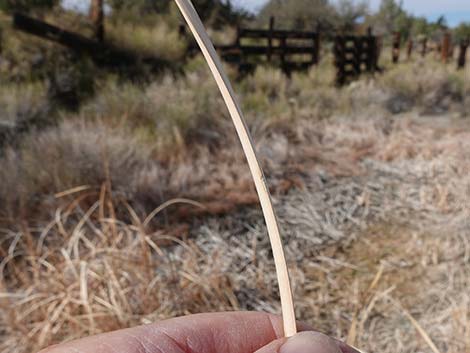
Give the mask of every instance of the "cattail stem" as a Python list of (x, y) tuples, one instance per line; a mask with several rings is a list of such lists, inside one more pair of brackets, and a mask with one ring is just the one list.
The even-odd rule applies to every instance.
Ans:
[(206, 60), (219, 88), (231, 116), (248, 162), (260, 201), (265, 219), (270, 240), (277, 273), (281, 302), (284, 326), (284, 334), (287, 338), (297, 333), (296, 326), (294, 309), (288, 271), (279, 230), (278, 224), (265, 178), (255, 151), (253, 143), (234, 92), (229, 80), (222, 67), (221, 62), (209, 37), (195, 9), (190, 0), (175, 0), (179, 8), (190, 28)]

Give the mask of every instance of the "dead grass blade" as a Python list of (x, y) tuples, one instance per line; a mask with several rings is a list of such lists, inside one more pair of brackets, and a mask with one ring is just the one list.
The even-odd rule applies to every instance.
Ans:
[(56, 198), (60, 198), (74, 194), (78, 193), (82, 191), (88, 190), (92, 187), (88, 185), (83, 185), (81, 186), (76, 187), (60, 192), (55, 194), (54, 197)]
[(175, 204), (188, 204), (203, 209), (207, 208), (204, 205), (198, 202), (192, 200), (181, 198), (174, 198), (176, 199), (172, 199), (165, 202), (150, 213), (146, 218), (143, 223), (144, 228), (148, 226), (148, 225), (152, 220), (155, 216), (168, 207)]
[(428, 334), (419, 323), (409, 312), (409, 311), (404, 308), (399, 301), (392, 298), (392, 301), (403, 313), (415, 328), (420, 335), (429, 347), (434, 353), (441, 353), (432, 340)]
[(221, 62), (209, 37), (197, 13), (190, 0), (175, 0), (190, 28), (203, 53), (227, 106), (236, 129), (250, 168), (265, 218), (272, 249), (278, 280), (284, 324), (284, 332), (285, 336), (289, 337), (297, 333), (296, 326), (294, 307), (288, 271), (281, 239), (278, 224), (265, 178), (255, 151), (253, 143), (245, 121), (242, 114), (241, 109), (229, 80), (223, 69)]

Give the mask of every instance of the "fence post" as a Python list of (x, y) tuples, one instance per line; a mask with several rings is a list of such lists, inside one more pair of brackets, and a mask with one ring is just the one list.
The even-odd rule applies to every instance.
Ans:
[(321, 40), (320, 34), (321, 30), (321, 27), (319, 23), (316, 27), (316, 34), (314, 34), (313, 41), (312, 64), (316, 65), (317, 64), (318, 64), (320, 60)]
[(427, 42), (428, 40), (425, 36), (422, 40), (421, 55), (424, 58), (426, 56), (427, 52)]
[(335, 65), (337, 70), (336, 79), (336, 85), (342, 85), (346, 82), (345, 67), (345, 41), (343, 37), (339, 35), (335, 35), (334, 52), (334, 57)]
[(440, 54), (441, 56), (442, 48), (442, 42), (438, 42), (434, 44), (436, 45), (435, 49), (435, 59), (439, 60)]
[(407, 59), (410, 60), (411, 60), (412, 56), (413, 48), (414, 46), (413, 39), (410, 38), (408, 42), (407, 49)]
[(105, 33), (104, 26), (104, 0), (92, 0), (90, 6), (90, 10), (89, 15), (91, 22), (93, 26), (94, 36), (99, 42), (103, 42)]
[(461, 40), (460, 45), (458, 60), (457, 65), (458, 69), (462, 69), (465, 68), (466, 62), (466, 58), (467, 50), (470, 44), (470, 39), (465, 39), (467, 40)]
[(268, 62), (271, 62), (272, 56), (272, 48), (273, 32), (275, 23), (275, 19), (272, 15), (270, 18), (269, 26), (268, 45), (268, 49), (267, 56)]
[(441, 50), (441, 60), (443, 63), (447, 63), (450, 49), (450, 34), (447, 30), (444, 34), (442, 41)]
[(239, 72), (242, 72), (245, 68), (245, 58), (243, 50), (241, 48), (241, 28), (240, 23), (241, 22), (237, 21), (236, 30), (236, 37), (234, 45), (235, 49), (239, 56), (238, 68)]
[(392, 62), (396, 64), (397, 63), (398, 63), (400, 55), (401, 35), (401, 33), (397, 31), (393, 33), (393, 41), (392, 58)]
[(355, 36), (353, 41), (354, 45), (354, 57), (353, 61), (354, 71), (355, 76), (359, 76), (361, 73), (361, 67), (363, 43), (362, 38), (359, 36)]
[(238, 22), (236, 28), (236, 33), (235, 46), (239, 49), (241, 45), (241, 38), (240, 40), (241, 34), (241, 30), (240, 25)]
[(368, 73), (369, 72), (374, 72), (377, 66), (377, 56), (378, 52), (377, 40), (373, 35), (372, 28), (368, 26), (367, 31), (367, 54), (366, 52), (367, 58), (366, 63)]
[(280, 56), (281, 66), (282, 70), (286, 73), (287, 73), (286, 62), (286, 57), (285, 59), (286, 53), (286, 44), (287, 44), (285, 35), (280, 40), (280, 44), (281, 52)]

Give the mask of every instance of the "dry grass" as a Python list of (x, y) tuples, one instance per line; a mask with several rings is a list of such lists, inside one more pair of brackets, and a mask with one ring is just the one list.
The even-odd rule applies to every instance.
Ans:
[[(322, 146), (317, 153), (317, 170), (308, 168), (301, 179), (304, 188), (277, 195), (277, 205), (285, 235), (287, 256), (292, 272), (298, 317), (330, 334), (350, 340), (366, 351), (401, 352), (432, 351), (416, 328), (417, 322), (441, 352), (467, 352), (470, 348), (468, 340), (470, 315), (468, 291), (469, 265), (468, 191), (470, 186), (468, 166), (469, 131), (466, 123), (456, 120), (452, 127), (446, 119), (402, 119), (389, 125), (370, 120), (321, 122), (313, 127), (309, 121), (299, 125), (297, 150), (312, 139), (301, 140), (301, 136), (321, 131)], [(30, 352), (49, 344), (82, 336), (195, 312), (234, 309), (262, 310), (279, 313), (275, 274), (264, 227), (258, 210), (249, 208), (223, 217), (212, 217), (189, 223), (191, 238), (186, 238), (185, 228), (147, 227), (121, 197), (110, 193), (106, 182), (98, 193), (82, 191), (62, 197), (66, 201), (46, 226), (38, 228), (24, 223), (11, 230), (3, 229), (2, 244), (0, 330), (4, 337), (0, 346), (1, 352)], [(332, 163), (341, 156), (357, 167), (354, 175)], [(119, 208), (127, 210), (127, 221), (117, 220), (114, 215)], [(262, 152), (269, 168), (281, 162)], [(269, 147), (279, 151), (289, 151), (288, 143)], [(271, 140), (261, 140), (260, 151), (266, 151)], [(219, 171), (212, 178), (217, 179), (229, 171)], [(164, 220), (166, 211), (155, 216)]]

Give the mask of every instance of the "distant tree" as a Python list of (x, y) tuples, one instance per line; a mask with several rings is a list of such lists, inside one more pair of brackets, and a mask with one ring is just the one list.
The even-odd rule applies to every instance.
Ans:
[(337, 22), (337, 13), (335, 8), (330, 4), (328, 0), (270, 0), (261, 10), (258, 17), (260, 22), (267, 23), (270, 17), (274, 15), (276, 22), (276, 26), (292, 29), (304, 30), (309, 29), (316, 29), (319, 24), (324, 29), (334, 29)]
[(372, 25), (377, 32), (383, 35), (390, 35), (394, 32), (400, 32), (403, 42), (413, 36), (426, 36), (433, 31), (432, 27), (424, 17), (416, 17), (406, 12), (403, 6), (403, 0), (382, 0), (378, 12), (367, 19), (369, 25)]
[(446, 29), (448, 27), (447, 22), (447, 21), (444, 15), (442, 15), (436, 20), (435, 24), (436, 26), (441, 28), (442, 29)]
[(400, 32), (403, 40), (408, 39), (412, 33), (413, 26), (415, 18), (404, 10), (403, 5), (403, 0), (398, 1), (396, 0), (382, 0), (378, 12), (368, 18), (369, 24), (373, 26), (377, 32), (383, 35), (390, 35), (396, 31)]
[(457, 26), (454, 30), (454, 35), (456, 40), (458, 41), (468, 39), (470, 39), (470, 22), (463, 22)]
[(59, 3), (59, 0), (0, 0), (0, 9), (7, 12), (16, 11), (28, 12), (34, 10), (40, 10), (49, 9), (53, 7)]
[(354, 31), (357, 25), (360, 20), (364, 20), (367, 15), (369, 11), (369, 7), (366, 1), (355, 2), (351, 0), (340, 0), (335, 7), (337, 13), (336, 16), (336, 27), (346, 32)]
[(424, 17), (417, 17), (413, 19), (412, 35), (417, 36), (427, 36), (431, 34), (431, 28), (430, 24), (426, 18)]
[[(240, 18), (245, 16), (247, 13), (237, 9), (233, 6), (231, 1), (219, 0), (193, 0), (194, 5), (204, 22), (210, 22), (210, 25), (217, 27), (226, 24), (235, 24)], [(166, 14), (170, 9), (171, 4), (173, 4), (173, 0), (135, 0), (131, 1), (127, 0), (107, 0), (107, 4), (117, 13), (127, 13), (132, 12), (142, 14)]]

